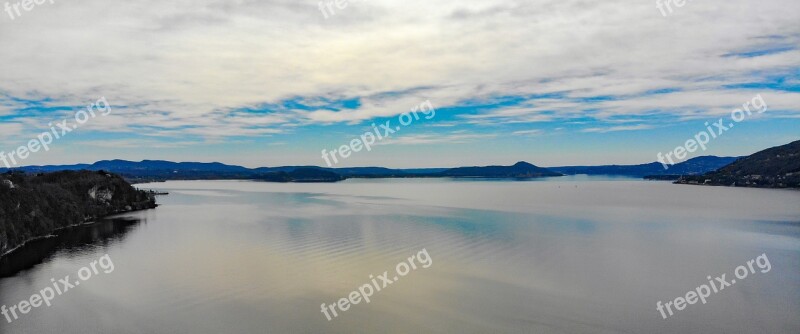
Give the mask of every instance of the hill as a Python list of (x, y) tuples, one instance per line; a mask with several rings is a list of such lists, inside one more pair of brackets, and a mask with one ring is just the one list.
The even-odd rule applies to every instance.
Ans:
[(543, 168), (534, 165), (526, 162), (519, 162), (512, 166), (497, 166), (475, 167), (462, 167), (450, 169), (439, 173), (441, 176), (450, 177), (470, 177), (493, 178), (532, 178), (552, 176), (563, 176), (563, 174), (559, 173)]
[(58, 229), (91, 221), (115, 213), (152, 208), (156, 206), (154, 198), (150, 194), (136, 189), (119, 176), (100, 171), (96, 172), (84, 171), (63, 171), (59, 172), (33, 175), (19, 172), (8, 172), (0, 175), (0, 254), (4, 254), (29, 240), (50, 235)]
[(800, 188), (800, 141), (796, 141), (786, 145), (774, 147), (758, 152), (719, 169), (701, 176), (690, 176), (682, 178), (675, 183), (688, 184), (721, 185), (728, 186), (778, 188)]
[(730, 157), (700, 156), (677, 164), (671, 165), (666, 170), (660, 162), (654, 162), (645, 164), (631, 165), (612, 165), (590, 166), (580, 166), (548, 167), (549, 170), (569, 175), (583, 174), (592, 175), (619, 175), (640, 177), (651, 176), (667, 176), (674, 175), (676, 179), (680, 175), (700, 175), (717, 169), (727, 165), (739, 159), (738, 157)]
[(318, 183), (329, 182), (335, 182), (344, 180), (345, 178), (337, 173), (319, 168), (309, 167), (311, 168), (298, 168), (287, 171), (260, 173), (253, 174), (250, 178), (256, 180), (274, 182)]

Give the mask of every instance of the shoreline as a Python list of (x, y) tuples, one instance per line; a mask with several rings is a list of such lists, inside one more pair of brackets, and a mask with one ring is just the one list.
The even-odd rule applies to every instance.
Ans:
[(745, 186), (735, 185), (713, 184), (702, 184), (698, 183), (678, 182), (672, 182), (672, 184), (679, 185), (696, 186), (715, 187), (732, 188), (755, 189), (779, 190), (800, 191), (800, 188), (794, 187), (782, 187), (760, 186)]
[[(580, 176), (621, 178), (636, 180), (662, 182), (669, 182), (676, 185), (688, 185), (717, 187), (738, 188), (767, 189), (771, 189), (800, 190), (800, 188), (794, 187), (780, 187), (770, 186), (748, 185), (705, 184), (701, 183), (680, 182), (672, 179), (661, 179), (652, 177), (635, 175), (609, 174), (566, 174), (558, 176), (524, 177), (498, 177), (468, 176), (464, 177), (444, 176), (383, 176), (361, 177), (348, 177), (343, 180), (334, 182), (316, 181), (303, 181), (281, 182), (267, 181), (258, 179), (240, 178), (233, 179), (229, 178), (209, 179), (167, 179), (163, 180), (138, 183), (133, 184), (140, 185), (155, 183), (163, 183), (173, 181), (241, 181), (288, 184), (294, 183), (299, 184), (327, 184), (344, 182), (350, 180), (372, 180), (395, 179), (439, 179), (493, 181), (517, 181), (521, 182), (542, 180), (550, 178), (556, 178)], [(169, 194), (154, 193), (158, 196)]]
[(69, 229), (97, 224), (102, 220), (115, 215), (155, 209), (160, 205), (156, 204), (152, 207), (148, 208), (125, 210), (119, 212), (115, 212), (110, 214), (85, 220), (82, 222), (61, 227), (52, 230), (50, 234), (43, 236), (39, 236), (27, 239), (14, 248), (0, 254), (0, 258), (2, 258), (13, 253), (23, 247), (32, 242), (57, 237), (57, 232)]

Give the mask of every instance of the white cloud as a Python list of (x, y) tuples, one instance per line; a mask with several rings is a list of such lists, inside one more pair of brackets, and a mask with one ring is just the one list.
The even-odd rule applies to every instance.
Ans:
[(5, 141), (9, 139), (22, 133), (23, 128), (23, 124), (19, 123), (4, 122), (0, 124), (0, 139)]
[(448, 134), (423, 134), (393, 137), (392, 137), (379, 143), (381, 145), (419, 145), (442, 144), (462, 144), (484, 139), (489, 139), (497, 137), (497, 135), (491, 134), (472, 134), (457, 132)]
[(534, 136), (539, 135), (543, 133), (543, 131), (538, 129), (534, 129), (532, 130), (526, 130), (516, 131), (512, 132), (512, 135), (527, 136)]
[[(32, 100), (50, 98), (53, 105), (83, 105), (103, 95), (118, 106), (130, 106), (89, 125), (85, 130), (102, 129), (119, 132), (134, 132), (143, 127), (155, 128), (140, 135), (221, 138), (229, 136), (264, 136), (290, 132), (293, 126), (312, 124), (356, 123), (378, 117), (393, 117), (429, 98), (438, 108), (499, 96), (562, 93), (565, 98), (534, 99), (516, 106), (464, 116), (468, 124), (527, 123), (586, 117), (601, 119), (659, 114), (689, 117), (698, 113), (719, 114), (758, 92), (749, 90), (729, 91), (721, 86), (756, 81), (800, 68), (799, 49), (752, 58), (735, 57), (730, 54), (779, 45), (800, 45), (800, 2), (793, 0), (712, 0), (690, 3), (665, 19), (651, 2), (559, 0), (489, 0), (480, 2), (411, 0), (405, 1), (373, 0), (353, 3), (326, 21), (314, 2), (237, 0), (155, 1), (90, 0), (39, 6), (15, 20), (0, 19), (1, 95)], [(329, 111), (280, 110), (260, 116), (232, 112), (239, 109), (295, 97), (364, 98), (357, 110)], [(800, 94), (774, 91), (763, 94), (782, 111), (775, 116), (795, 117), (800, 109)], [(611, 101), (581, 101), (585, 98), (611, 95), (625, 98)], [(675, 94), (641, 95), (659, 89), (676, 89)], [(13, 113), (16, 107), (0, 103), (0, 115)]]
[(654, 127), (650, 125), (640, 124), (639, 125), (619, 126), (606, 127), (592, 128), (583, 129), (582, 132), (593, 133), (603, 133), (625, 131), (631, 131), (651, 129)]

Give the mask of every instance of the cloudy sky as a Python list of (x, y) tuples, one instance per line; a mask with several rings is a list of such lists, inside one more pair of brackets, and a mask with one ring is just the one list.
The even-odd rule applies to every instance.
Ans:
[(387, 120), (397, 124), (397, 116), (428, 100), (437, 108), (435, 117), (415, 121), (370, 151), (353, 155), (340, 166), (437, 167), (507, 163), (525, 160), (543, 166), (578, 164), (639, 163), (655, 161), (657, 153), (672, 150), (721, 117), (729, 120), (731, 111), (760, 94), (770, 107), (766, 113), (753, 115), (707, 145), (709, 150), (691, 155), (743, 155), (800, 139), (800, 2), (796, 0), (690, 0), (682, 7), (663, 5), (665, 17), (653, 1), (517, 0), (452, 1), (448, 0), (353, 0), (344, 8), (321, 6), (318, 0), (136, 0), (49, 0), (26, 11), (12, 0), (0, 11), (0, 151), (11, 152), (62, 120), (104, 96), (112, 106), (109, 116), (99, 115), (50, 145), (52, 150), (30, 155), (22, 165), (76, 163), (118, 158), (133, 160), (217, 161), (248, 166), (324, 164), (319, 152), (336, 148)]

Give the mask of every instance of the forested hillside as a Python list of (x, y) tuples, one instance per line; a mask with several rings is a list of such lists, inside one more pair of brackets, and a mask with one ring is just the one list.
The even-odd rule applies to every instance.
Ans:
[(745, 187), (780, 188), (800, 188), (800, 141), (796, 141), (786, 145), (770, 148), (741, 159), (716, 171), (700, 176), (682, 177), (677, 183), (692, 184), (719, 185)]
[(119, 176), (102, 171), (65, 171), (51, 173), (29, 174), (18, 172), (7, 172), (0, 175), (0, 254), (4, 254), (28, 240), (50, 235), (57, 229), (86, 222), (115, 213), (156, 207), (154, 196), (136, 189)]

